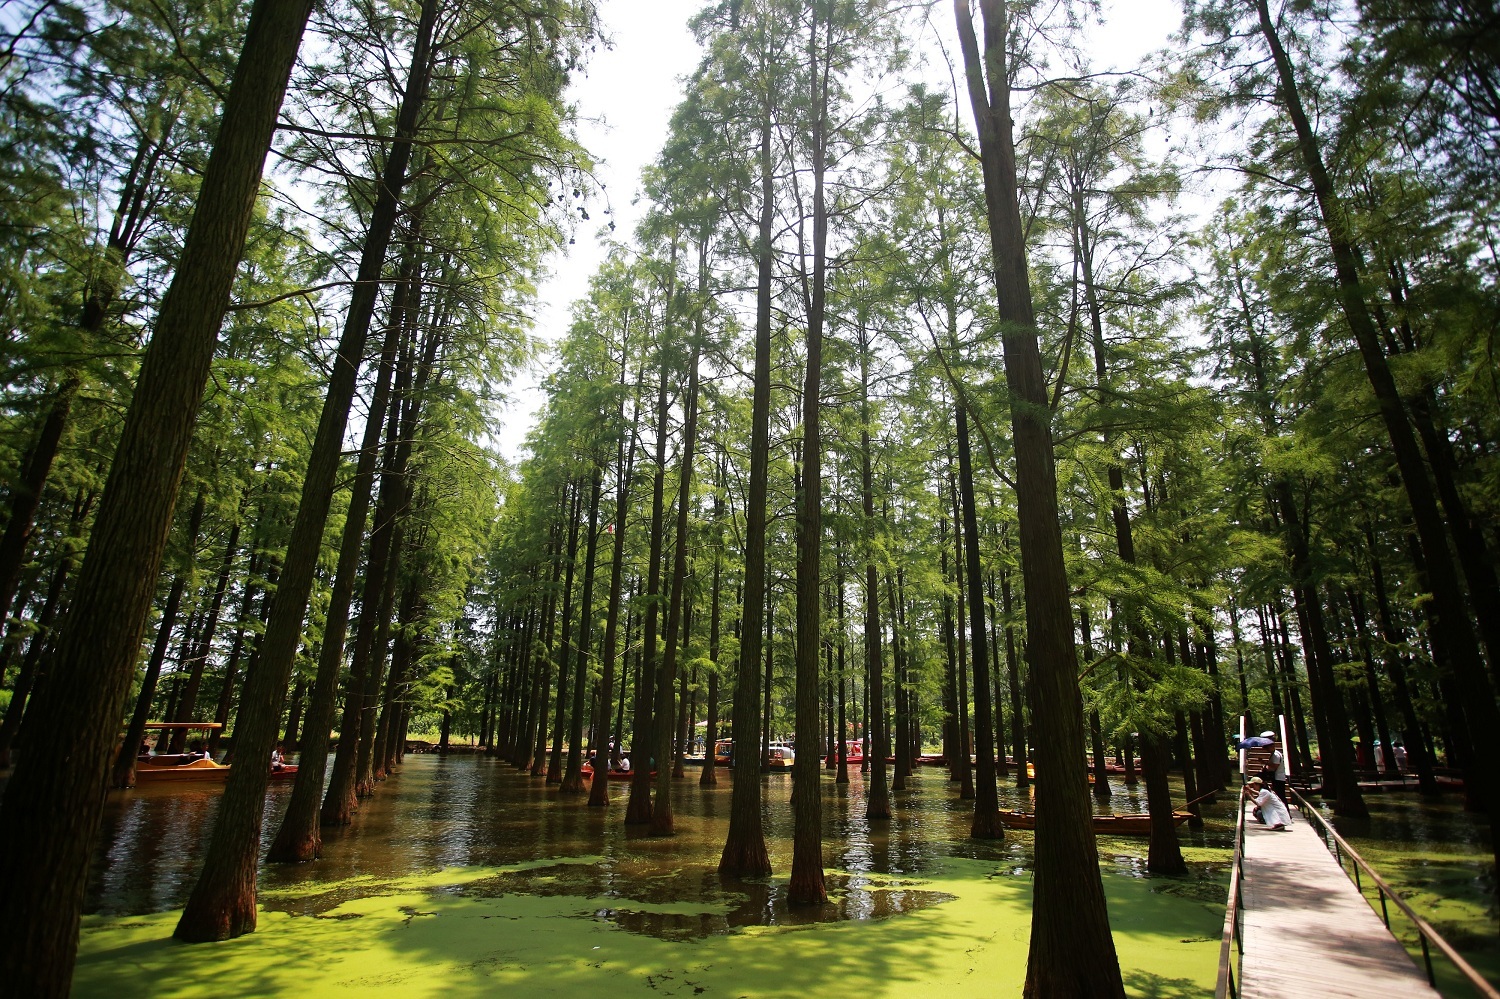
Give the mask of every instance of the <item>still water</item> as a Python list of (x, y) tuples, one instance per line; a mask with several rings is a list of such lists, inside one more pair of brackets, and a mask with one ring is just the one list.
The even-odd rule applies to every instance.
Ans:
[[(622, 823), (628, 785), (613, 780), (608, 809), (587, 808), (585, 796), (564, 795), (504, 762), (471, 754), (411, 755), (345, 829), (325, 830), (323, 859), (307, 865), (266, 865), (262, 870), (263, 905), (293, 911), (321, 910), (376, 888), (371, 883), (455, 867), (495, 867), (574, 857), (596, 858), (585, 865), (558, 864), (517, 874), (502, 890), (610, 897), (666, 902), (726, 899), (716, 868), (728, 823), (732, 772), (721, 768), (717, 787), (699, 788), (697, 768), (674, 784), (675, 837), (653, 838)], [(794, 923), (812, 919), (882, 918), (941, 902), (942, 894), (905, 888), (902, 878), (920, 879), (942, 858), (956, 856), (992, 861), (1015, 875), (1030, 871), (1032, 833), (1014, 831), (1002, 843), (969, 840), (972, 803), (960, 800), (944, 769), (922, 767), (903, 792), (892, 792), (894, 820), (872, 826), (865, 818), (864, 782), (856, 770), (847, 786), (824, 777), (824, 857), (840, 904), (815, 914), (788, 907), (780, 896), (784, 883), (746, 884), (730, 912), (710, 925), (665, 914), (618, 913), (605, 908), (598, 915), (636, 931), (672, 938), (727, 932), (738, 926)], [(223, 785), (142, 788), (111, 793), (88, 887), (86, 912), (131, 916), (176, 908), (184, 904), (211, 831)], [(774, 870), (785, 874), (791, 863), (790, 773), (762, 776), (767, 847)], [(1100, 839), (1101, 855), (1126, 873), (1142, 871), (1145, 840)], [(1232, 838), (1227, 805), (1219, 805), (1204, 831), (1181, 830), (1184, 845), (1227, 847)], [(268, 845), (290, 794), (290, 785), (272, 785), (267, 797), (264, 845)], [(1104, 811), (1143, 811), (1142, 793), (1119, 786)], [(1030, 794), (1001, 781), (1001, 808), (1032, 808)]]

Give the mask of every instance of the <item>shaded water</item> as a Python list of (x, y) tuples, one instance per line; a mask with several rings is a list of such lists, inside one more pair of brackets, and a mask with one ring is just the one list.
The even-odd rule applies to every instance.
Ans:
[[(1500, 910), (1496, 898), (1496, 874), (1485, 815), (1464, 812), (1460, 795), (1450, 794), (1431, 802), (1410, 791), (1365, 795), (1370, 817), (1366, 821), (1334, 817), (1328, 804), (1319, 804), (1321, 812), (1368, 864), (1481, 973), (1493, 982), (1500, 982)], [(1420, 964), (1422, 944), (1414, 927), (1394, 905), (1389, 906), (1392, 930)], [(1461, 986), (1433, 947), (1435, 969), (1444, 995), (1468, 995), (1468, 986)], [(1365, 880), (1364, 893), (1379, 912), (1378, 894)]]
[[(929, 873), (943, 857), (964, 857), (994, 862), (1002, 875), (1030, 876), (1032, 833), (1012, 831), (1003, 842), (978, 842), (967, 838), (973, 803), (959, 800), (943, 768), (920, 768), (904, 792), (892, 792), (893, 821), (871, 825), (865, 818), (864, 783), (856, 771), (847, 786), (824, 777), (824, 848), (830, 903), (822, 908), (790, 908), (782, 880), (725, 882), (715, 871), (728, 823), (732, 774), (721, 768), (717, 787), (699, 788), (697, 769), (674, 785), (675, 837), (655, 838), (622, 823), (628, 785), (612, 780), (609, 808), (588, 808), (584, 796), (565, 795), (501, 761), (469, 755), (412, 755), (361, 809), (352, 827), (325, 830), (323, 859), (308, 865), (266, 865), (261, 872), (262, 903), (269, 909), (313, 915), (377, 890), (386, 882), (443, 868), (528, 865), (527, 869), (450, 889), (467, 895), (564, 895), (621, 901), (595, 910), (594, 917), (636, 932), (675, 940), (721, 934), (746, 926), (884, 918), (929, 907), (949, 897), (905, 883)], [(86, 911), (110, 915), (138, 915), (182, 906), (211, 832), (223, 785), (196, 787), (153, 787), (111, 793), (88, 887)], [(762, 776), (767, 847), (774, 871), (785, 873), (791, 863), (791, 774), (775, 773)], [(1124, 874), (1143, 874), (1144, 840), (1100, 838), (1101, 857)], [(291, 788), (272, 785), (266, 804), (265, 846), (273, 835)], [(1227, 846), (1228, 821), (1217, 821), (1204, 832), (1182, 831), (1185, 845)], [(1143, 799), (1120, 786), (1105, 810), (1144, 811)], [(1001, 808), (1032, 808), (1030, 793), (1002, 783)], [(562, 858), (587, 858), (588, 863), (556, 863)]]

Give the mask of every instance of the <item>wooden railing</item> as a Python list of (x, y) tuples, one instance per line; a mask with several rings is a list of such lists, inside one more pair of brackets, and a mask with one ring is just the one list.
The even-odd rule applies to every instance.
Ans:
[[(1342, 869), (1345, 855), (1351, 859), (1350, 876), (1363, 897), (1365, 891), (1361, 872), (1376, 888), (1385, 925), (1390, 930), (1391, 920), (1388, 902), (1393, 903), (1411, 921), (1419, 935), (1426, 974), (1430, 984), (1436, 985), (1431, 951), (1434, 946), (1452, 964), (1479, 996), (1489, 999), (1500, 999), (1500, 992), (1483, 977), (1424, 919), (1416, 913), (1384, 879), (1332, 828), (1331, 824), (1294, 789), (1288, 788), (1301, 813), (1316, 827)], [(1221, 954), (1221, 973), (1224, 959)]]
[(1215, 999), (1238, 999), (1237, 984), (1243, 951), (1241, 914), (1242, 908), (1242, 884), (1246, 811), (1243, 801), (1237, 799), (1238, 811), (1232, 866), (1224, 926), (1222, 934)]

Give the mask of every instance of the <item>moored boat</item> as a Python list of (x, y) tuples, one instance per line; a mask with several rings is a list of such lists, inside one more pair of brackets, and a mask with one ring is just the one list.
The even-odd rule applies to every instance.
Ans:
[[(135, 773), (136, 784), (147, 784), (194, 782), (224, 782), (232, 767), (215, 761), (206, 755), (196, 752), (182, 754), (144, 754), (137, 757)], [(146, 724), (146, 731), (160, 731), (178, 729), (210, 731), (223, 727), (218, 723), (159, 723)], [(295, 765), (271, 765), (269, 780), (282, 781), (294, 779), (299, 767)]]
[[(1151, 818), (1149, 813), (1128, 813), (1124, 814), (1096, 814), (1091, 817), (1096, 834), (1130, 836), (1150, 836)], [(1034, 812), (1014, 811), (1002, 811), (1000, 815), (1005, 827), (1030, 830), (1035, 828), (1036, 817)], [(1192, 816), (1189, 812), (1173, 811), (1173, 824), (1180, 824)]]

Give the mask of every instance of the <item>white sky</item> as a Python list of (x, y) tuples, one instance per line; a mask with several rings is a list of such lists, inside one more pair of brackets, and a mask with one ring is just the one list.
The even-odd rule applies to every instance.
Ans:
[[(634, 203), (642, 168), (655, 157), (666, 135), (669, 117), (680, 95), (680, 81), (695, 68), (701, 53), (686, 27), (688, 19), (703, 6), (702, 0), (599, 0), (600, 13), (612, 46), (593, 55), (587, 74), (570, 85), (569, 97), (584, 120), (579, 136), (598, 161), (596, 176), (604, 186), (617, 230), (603, 234), (620, 243), (628, 240), (645, 206)], [(1093, 70), (1128, 69), (1150, 52), (1163, 46), (1182, 19), (1178, 0), (1103, 0), (1104, 23), (1090, 32)], [(603, 261), (608, 248), (598, 232), (605, 206), (597, 200), (589, 209), (593, 220), (581, 226), (566, 254), (551, 260), (551, 275), (540, 288), (537, 333), (554, 342), (567, 330), (571, 303), (585, 295), (589, 278)], [(519, 375), (495, 441), (508, 459), (517, 460), (542, 399), (536, 383), (550, 366), (545, 358), (536, 370)], [(952, 31), (948, 4), (939, 3), (933, 19), (947, 34)]]

